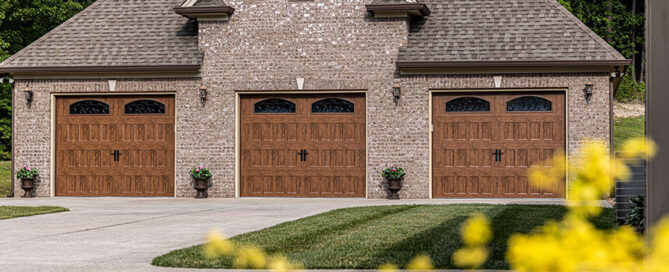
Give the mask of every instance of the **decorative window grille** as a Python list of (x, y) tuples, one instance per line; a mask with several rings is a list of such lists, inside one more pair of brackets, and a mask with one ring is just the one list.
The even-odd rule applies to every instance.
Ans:
[(152, 100), (137, 100), (126, 104), (124, 108), (125, 114), (165, 114), (166, 110), (165, 105), (160, 102)]
[(552, 102), (546, 99), (540, 97), (532, 96), (525, 96), (523, 97), (516, 98), (507, 102), (507, 111), (512, 112), (548, 112), (552, 111)]
[(290, 101), (276, 98), (272, 98), (258, 102), (254, 104), (254, 113), (296, 113), (296, 104)]
[(446, 112), (486, 112), (490, 111), (490, 103), (487, 101), (479, 98), (473, 97), (460, 97), (462, 98), (457, 98), (447, 102), (446, 105)]
[(354, 103), (349, 101), (337, 98), (328, 98), (312, 103), (312, 113), (354, 113)]
[(98, 115), (109, 114), (110, 108), (108, 104), (99, 101), (93, 100), (84, 100), (71, 104), (69, 107), (69, 114), (78, 115)]

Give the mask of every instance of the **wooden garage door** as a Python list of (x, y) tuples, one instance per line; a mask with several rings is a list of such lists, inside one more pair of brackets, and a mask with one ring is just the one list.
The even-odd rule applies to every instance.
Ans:
[(557, 153), (565, 151), (565, 102), (563, 93), (555, 92), (539, 92), (533, 93), (524, 92), (520, 93), (457, 93), (435, 94), (433, 98), (433, 196), (437, 198), (449, 197), (460, 198), (468, 197), (483, 198), (563, 198), (565, 190), (564, 182), (549, 189), (538, 189), (529, 185), (527, 177), (528, 168), (532, 165), (547, 160)]
[(252, 197), (365, 197), (365, 107), (364, 94), (319, 95), (245, 95), (241, 97), (241, 196)]
[(174, 96), (91, 96), (56, 98), (56, 196), (174, 196), (174, 117), (175, 109)]

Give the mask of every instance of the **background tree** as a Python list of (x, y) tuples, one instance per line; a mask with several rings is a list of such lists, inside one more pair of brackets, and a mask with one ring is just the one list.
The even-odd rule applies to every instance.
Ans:
[[(643, 0), (558, 0), (562, 5), (615, 48), (619, 51), (627, 58), (634, 60), (629, 71), (633, 76), (634, 81), (640, 82), (645, 80), (643, 71), (645, 54), (644, 53), (644, 26), (645, 18), (644, 16), (645, 4)], [(641, 69), (633, 69), (638, 66)]]
[[(6, 59), (48, 32), (63, 22), (79, 12), (93, 2), (92, 0), (2, 0), (0, 3), (0, 62)], [(11, 105), (11, 84), (0, 83), (0, 159), (10, 159), (11, 145), (11, 116), (12, 112)]]

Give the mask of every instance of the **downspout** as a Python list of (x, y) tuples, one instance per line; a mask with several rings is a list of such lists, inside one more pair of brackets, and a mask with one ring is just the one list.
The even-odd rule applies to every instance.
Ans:
[(611, 156), (615, 156), (614, 137), (614, 107), (613, 105), (615, 100), (614, 95), (615, 90), (619, 87), (622, 78), (628, 70), (628, 67), (624, 67), (622, 73), (620, 67), (615, 67), (615, 71), (611, 73), (609, 87), (610, 97), (609, 105), (610, 103), (610, 110), (609, 114), (610, 120), (610, 152)]
[(615, 72), (612, 72), (609, 81), (609, 95), (610, 93), (609, 102), (609, 112), (610, 130), (609, 128), (610, 134), (610, 151), (611, 157), (615, 156), (614, 137), (614, 88)]
[[(14, 106), (15, 98), (14, 100), (15, 86), (14, 82), (10, 76), (9, 82), (11, 85), (11, 107), (12, 111), (11, 126), (11, 135), (10, 139), (11, 143), (11, 148), (10, 152), (11, 156), (11, 167), (10, 171), (11, 179), (11, 192), (5, 197), (14, 197), (15, 183), (14, 168), (15, 170), (15, 150), (14, 145), (15, 141), (14, 136), (15, 130), (14, 125), (15, 127), (15, 104)], [(6, 75), (9, 76), (11, 75)]]

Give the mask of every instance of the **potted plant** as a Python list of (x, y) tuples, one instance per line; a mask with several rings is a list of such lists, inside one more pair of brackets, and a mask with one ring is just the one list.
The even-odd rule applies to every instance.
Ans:
[(25, 192), (22, 197), (26, 198), (30, 198), (34, 196), (33, 190), (34, 190), (36, 186), (35, 179), (39, 174), (37, 169), (32, 169), (29, 167), (24, 165), (24, 167), (17, 172), (17, 178), (21, 179), (21, 187)]
[(403, 168), (398, 168), (395, 164), (391, 164), (380, 173), (388, 182), (388, 187), (389, 192), (388, 199), (399, 199), (399, 191), (402, 187), (402, 181), (406, 173)]
[(204, 166), (195, 167), (190, 170), (190, 176), (194, 179), (193, 186), (197, 191), (195, 198), (208, 198), (208, 188), (210, 187), (209, 180), (212, 176), (211, 172)]

